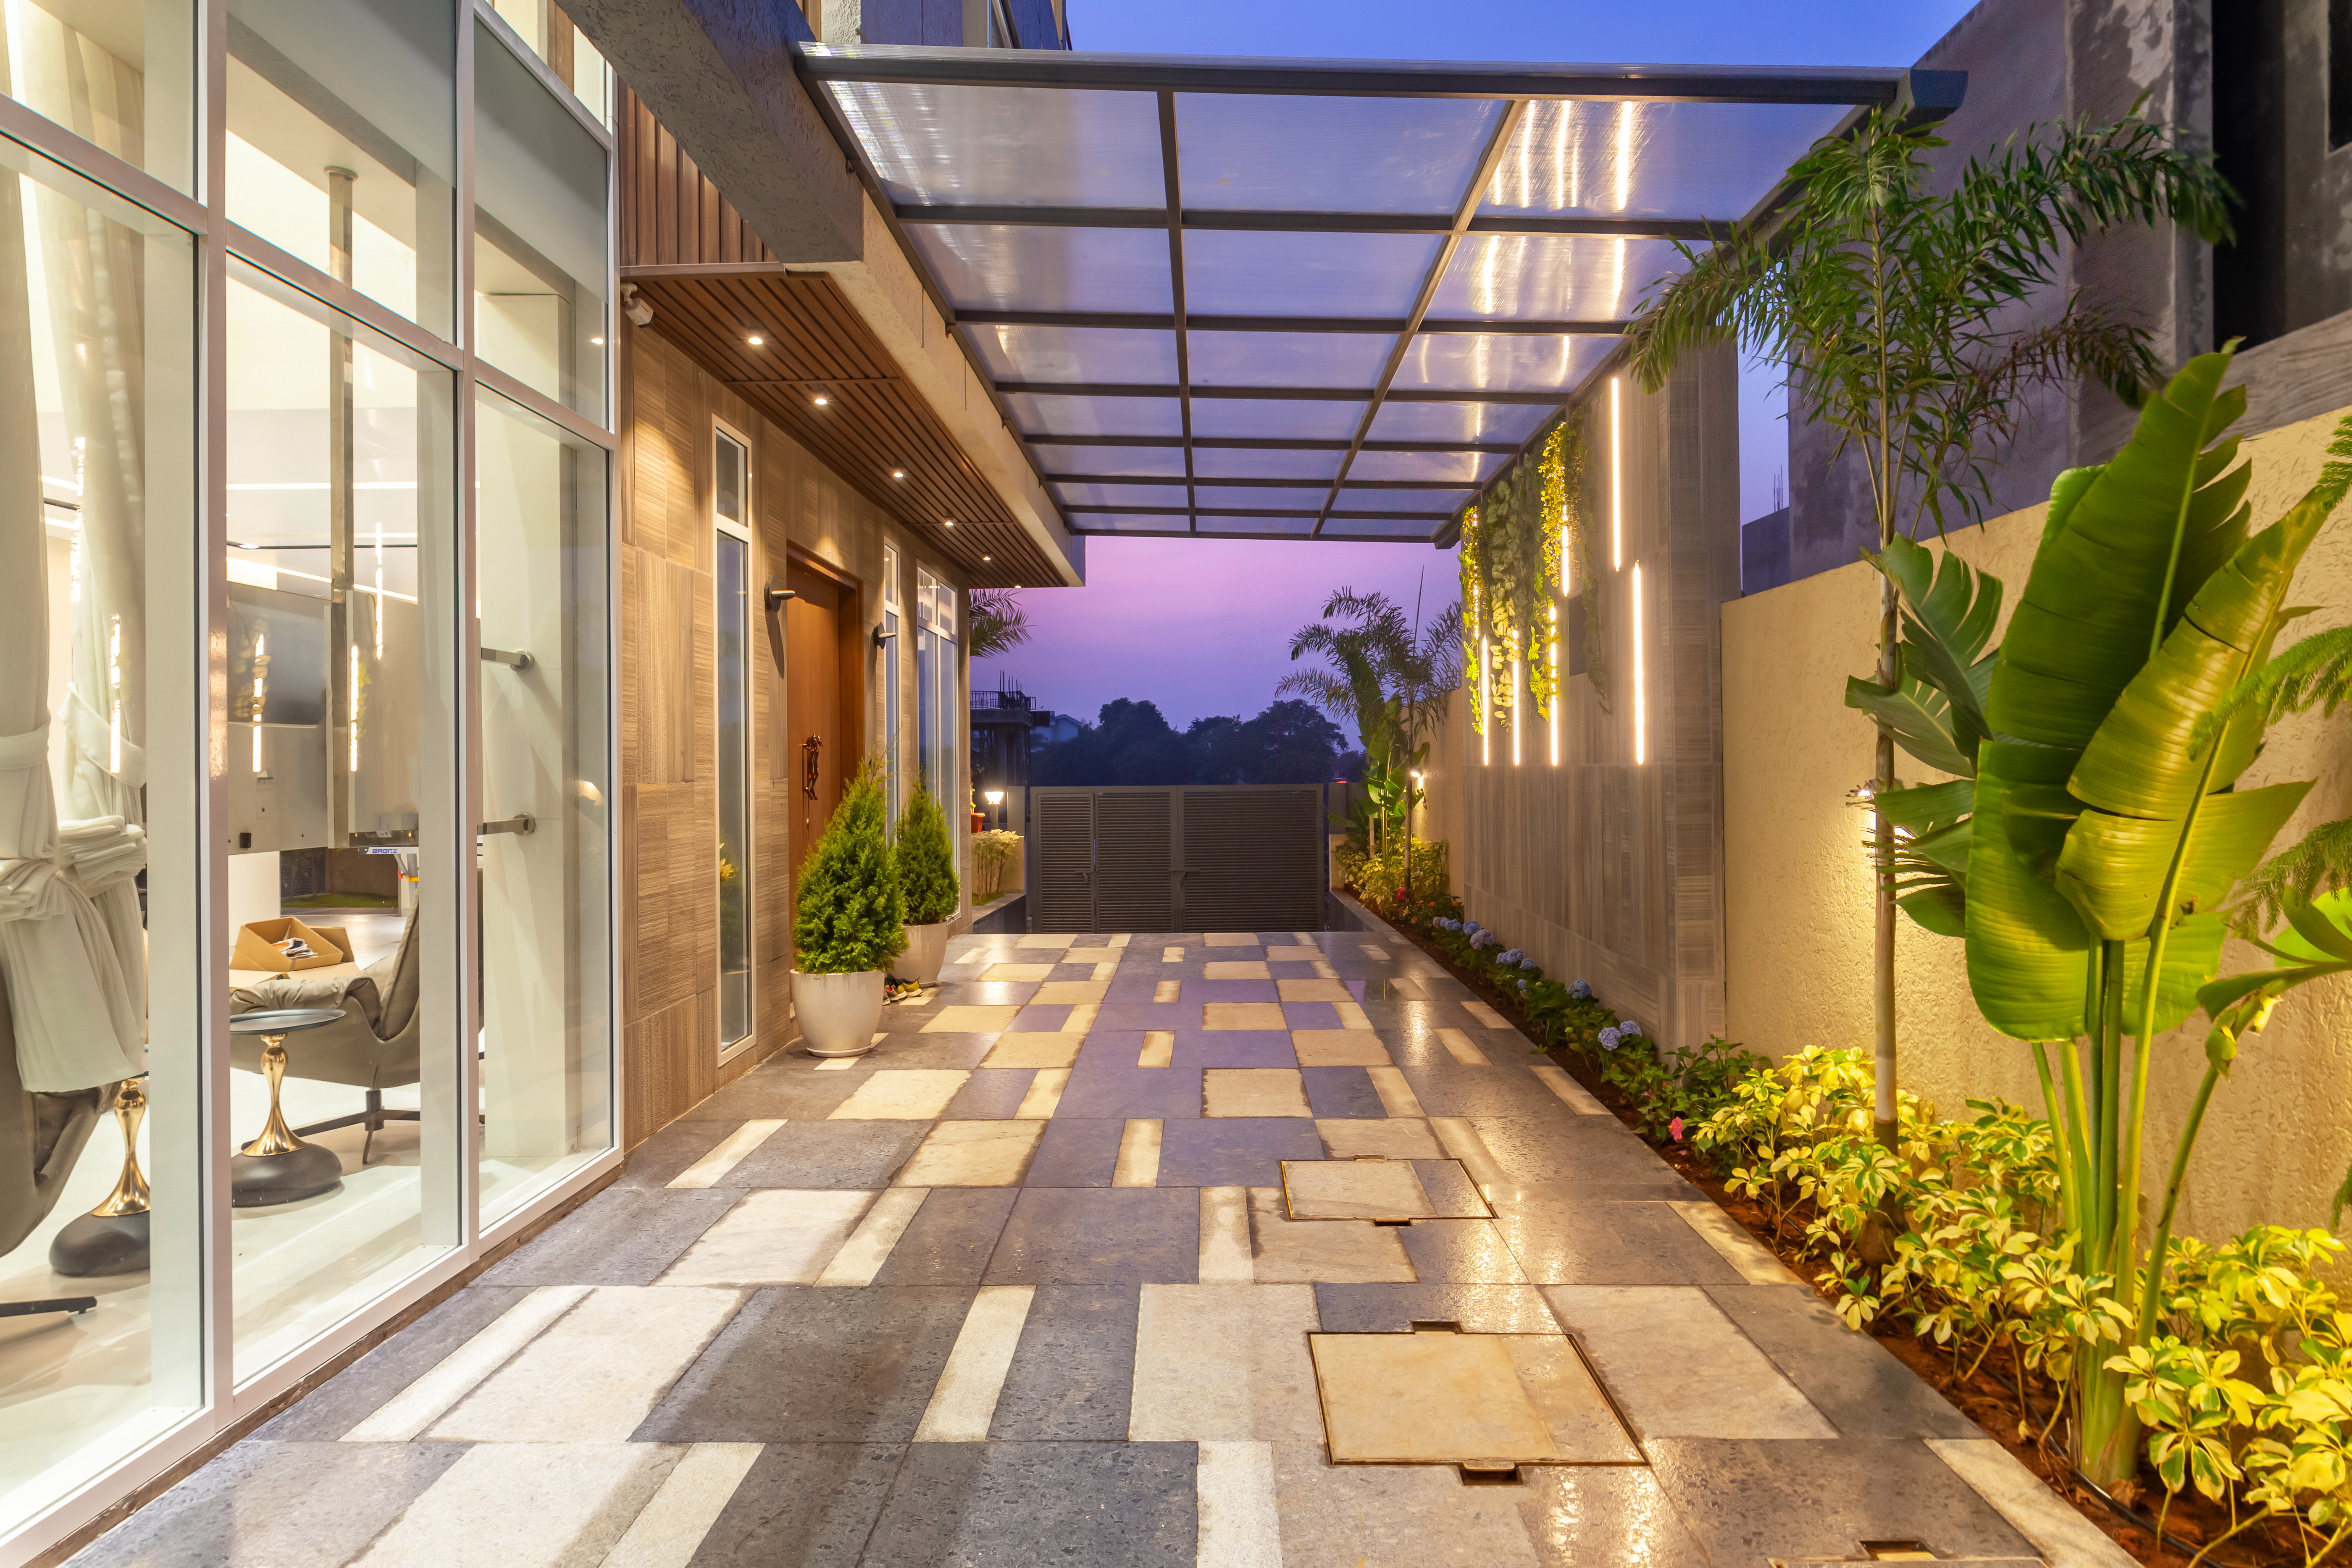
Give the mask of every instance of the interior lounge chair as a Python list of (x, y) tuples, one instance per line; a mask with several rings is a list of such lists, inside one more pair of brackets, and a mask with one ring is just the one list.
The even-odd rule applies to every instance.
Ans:
[[(357, 1087), (366, 1091), (365, 1110), (293, 1129), (297, 1138), (360, 1123), (369, 1130), (362, 1158), (365, 1164), (373, 1134), (389, 1120), (416, 1121), (417, 1111), (383, 1109), (383, 1090), (417, 1083), (420, 1078), (419, 957), (415, 917), (412, 911), (394, 952), (352, 974), (288, 973), (237, 987), (231, 994), (231, 1012), (301, 1008), (339, 1008), (345, 1015), (341, 1021), (305, 1030), (286, 1038), (287, 1076)], [(232, 1037), (232, 1066), (260, 1072), (264, 1037), (247, 1034)], [(349, 936), (340, 928), (320, 928), (321, 936), (349, 953)]]
[(16, 1042), (4, 989), (0, 989), (0, 1255), (15, 1249), (49, 1215), (105, 1110), (111, 1104), (111, 1086), (95, 1087), (69, 1093), (38, 1093), (26, 1089), (19, 1075)]

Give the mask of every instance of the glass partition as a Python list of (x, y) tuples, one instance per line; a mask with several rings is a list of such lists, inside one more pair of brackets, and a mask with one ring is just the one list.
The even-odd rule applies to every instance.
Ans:
[(605, 289), (609, 266), (605, 150), (596, 135), (555, 97), (490, 28), (476, 25), (476, 201), (474, 245), (477, 349), (485, 359), (535, 390), (602, 423), (605, 403)]
[[(147, 816), (150, 750), (173, 771), (190, 766), (200, 677), (183, 642), (194, 572), (194, 276), (189, 238), (15, 144), (0, 141), (0, 1303), (31, 1310), (0, 1319), (0, 1536), (201, 1405), (200, 1016), (195, 990), (195, 866), (202, 854), (185, 785), (174, 778)], [(28, 30), (14, 5), (6, 15), (12, 46)]]
[(448, 0), (228, 0), (227, 206), (232, 221), (441, 336), (454, 338), (453, 282), (456, 148), (455, 72), (456, 12)]
[(484, 1228), (613, 1145), (608, 707), (612, 676), (607, 585), (606, 454), (499, 396), (482, 393), (477, 412), (478, 566), (480, 623), (479, 717), (482, 823), (477, 853), (481, 904), (481, 1213)]
[[(455, 1069), (454, 1015), (430, 982), (455, 930), (414, 879), (448, 853), (434, 837), (454, 798), (446, 630), (451, 620), (455, 441), (450, 374), (263, 275), (240, 268), (227, 287), (227, 754), (221, 792), (227, 843), (227, 923), (214, 938), (231, 986), (231, 1120), (236, 1373), (245, 1381), (459, 1240), (453, 1163), (459, 1132), (446, 1089)], [(238, 1023), (244, 1014), (270, 1015), (279, 1027)]]
[(748, 447), (722, 429), (714, 433), (716, 479), (714, 547), (717, 765), (719, 1043), (722, 1051), (752, 1033), (752, 877), (755, 860), (751, 819), (751, 543), (748, 532)]
[(487, 0), (487, 4), (578, 98), (602, 125), (611, 128), (610, 75), (604, 58), (562, 9), (548, 0)]
[(0, 91), (96, 145), (182, 191), (193, 189), (194, 153), (192, 91), (194, 77), (194, 5), (187, 0), (0, 0), (5, 31), (0, 31)]

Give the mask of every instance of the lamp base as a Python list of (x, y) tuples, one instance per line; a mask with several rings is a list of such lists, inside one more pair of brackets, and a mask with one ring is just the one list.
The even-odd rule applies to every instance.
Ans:
[(233, 1207), (254, 1207), (289, 1204), (330, 1191), (341, 1184), (341, 1160), (334, 1152), (318, 1144), (303, 1144), (282, 1152), (258, 1155), (233, 1154), (230, 1177)]
[(49, 1249), (49, 1266), (57, 1273), (69, 1277), (103, 1277), (142, 1272), (150, 1268), (150, 1214), (144, 1211), (116, 1215), (82, 1214), (66, 1225), (54, 1237)]

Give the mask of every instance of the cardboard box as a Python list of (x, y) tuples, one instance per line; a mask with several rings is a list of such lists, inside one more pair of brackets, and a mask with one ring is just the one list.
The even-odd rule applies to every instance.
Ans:
[[(230, 963), (231, 969), (288, 973), (324, 967), (346, 962), (350, 953), (349, 939), (343, 928), (314, 929), (289, 916), (247, 923), (239, 929)], [(299, 937), (315, 953), (311, 958), (290, 961), (274, 944)]]

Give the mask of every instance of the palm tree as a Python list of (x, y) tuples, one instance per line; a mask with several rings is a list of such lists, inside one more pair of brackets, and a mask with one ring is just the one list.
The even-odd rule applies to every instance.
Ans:
[(1025, 610), (1010, 589), (974, 589), (968, 595), (967, 621), (971, 658), (982, 659), (997, 657), (1029, 640), (1031, 632)]
[(1328, 597), (1319, 621), (1298, 629), (1289, 645), (1291, 660), (1319, 653), (1329, 666), (1295, 670), (1277, 683), (1276, 694), (1298, 693), (1343, 722), (1353, 721), (1365, 756), (1365, 784), (1371, 806), (1363, 824), (1370, 847), (1389, 823), (1407, 819), (1413, 800), (1409, 771), (1427, 754), (1423, 735), (1438, 715), (1458, 669), (1459, 611), (1454, 605), (1418, 632), (1401, 606), (1378, 591), (1363, 593), (1342, 587)]
[[(2076, 244), (2109, 226), (2177, 221), (2215, 243), (2229, 238), (2229, 189), (2206, 154), (2183, 149), (2177, 129), (2141, 120), (2032, 128), (1988, 157), (1969, 160), (1949, 192), (1936, 192), (1928, 152), (1947, 144), (1930, 130), (1879, 109), (1843, 137), (1822, 141), (1789, 171), (1790, 199), (1760, 223), (1730, 226), (1703, 248), (1679, 244), (1687, 269), (1646, 301), (1627, 332), (1631, 368), (1655, 392), (1685, 353), (1730, 335), (1787, 368), (1798, 411), (1837, 435), (1836, 455), (1858, 450), (1868, 473), (1882, 580), (1875, 681), (1850, 680), (1848, 700), (1877, 723), (1874, 793), (1895, 790), (1895, 749), (1921, 679), (1904, 660), (1898, 584), (1884, 565), (1892, 542), (1980, 515), (1990, 490), (1992, 454), (2017, 434), (2021, 395), (2035, 384), (2097, 381), (2134, 404), (2161, 378), (2145, 329), (2077, 296), (2047, 324), (2017, 326), (2020, 307), (2055, 285), (2060, 237)], [(1894, 1147), (1896, 1112), (1894, 955), (1898, 844), (1890, 816), (1874, 810), (1876, 1125), (1880, 1139)], [(1949, 772), (1949, 754), (1921, 759)]]

